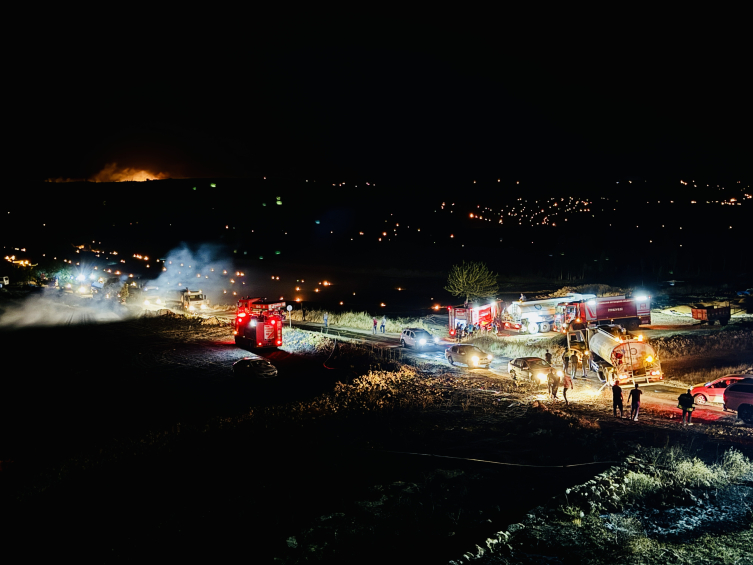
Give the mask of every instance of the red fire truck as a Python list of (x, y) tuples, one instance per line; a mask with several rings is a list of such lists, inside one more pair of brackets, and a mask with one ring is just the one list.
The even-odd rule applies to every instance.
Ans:
[(282, 309), (286, 306), (286, 302), (268, 302), (260, 298), (248, 298), (238, 300), (234, 322), (234, 333), (236, 345), (247, 345), (258, 348), (269, 347), (277, 347), (282, 345)]
[(651, 324), (650, 309), (650, 296), (641, 296), (632, 298), (618, 297), (604, 297), (557, 304), (554, 322), (555, 330), (565, 333), (574, 324), (581, 324), (585, 327), (594, 327), (611, 324), (618, 324), (630, 330), (637, 330), (640, 324)]
[(492, 322), (499, 319), (500, 314), (502, 310), (502, 301), (495, 301), (487, 304), (479, 305), (460, 306), (456, 307), (452, 306), (448, 306), (449, 322), (449, 335), (454, 338), (457, 326), (463, 327), (471, 323), (485, 327)]

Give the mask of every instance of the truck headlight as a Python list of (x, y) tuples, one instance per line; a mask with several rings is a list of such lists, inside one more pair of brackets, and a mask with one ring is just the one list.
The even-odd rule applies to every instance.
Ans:
[(562, 377), (563, 376), (563, 372), (561, 371), (557, 371), (557, 373), (556, 373), (558, 377)]
[(472, 359), (473, 365), (475, 365), (477, 366), (479, 362), (479, 357), (477, 356), (473, 356)]
[(207, 309), (207, 305), (206, 304), (202, 304), (201, 307), (202, 310)]
[(144, 302), (145, 305), (150, 305), (150, 302), (147, 298)]
[(158, 298), (155, 302), (156, 304), (160, 304), (162, 303), (161, 299)]
[(196, 308), (192, 305), (188, 307), (189, 311), (194, 311), (195, 309)]

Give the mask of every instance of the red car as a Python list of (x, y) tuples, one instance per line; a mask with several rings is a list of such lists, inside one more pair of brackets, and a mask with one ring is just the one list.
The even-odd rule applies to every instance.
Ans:
[(703, 405), (709, 402), (723, 403), (723, 395), (725, 390), (729, 385), (746, 378), (751, 378), (753, 375), (730, 374), (699, 386), (694, 387), (691, 392), (695, 400), (695, 404), (699, 405)]

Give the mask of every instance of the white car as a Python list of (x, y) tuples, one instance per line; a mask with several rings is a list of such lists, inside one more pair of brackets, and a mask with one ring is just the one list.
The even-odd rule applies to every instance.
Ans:
[(489, 368), (493, 360), (493, 356), (479, 349), (475, 346), (470, 344), (454, 345), (446, 349), (445, 354), (446, 358), (450, 365), (457, 363), (465, 364), (470, 368), (480, 367), (485, 368)]
[[(536, 357), (525, 357), (513, 359), (508, 363), (508, 371), (511, 377), (515, 378), (519, 377), (534, 381), (541, 383), (546, 382), (548, 373), (552, 366), (546, 360)], [(561, 377), (561, 370), (559, 373)]]
[(420, 348), (436, 344), (439, 342), (439, 338), (432, 336), (429, 332), (422, 328), (406, 328), (401, 331), (400, 343), (402, 347), (410, 346), (408, 347)]

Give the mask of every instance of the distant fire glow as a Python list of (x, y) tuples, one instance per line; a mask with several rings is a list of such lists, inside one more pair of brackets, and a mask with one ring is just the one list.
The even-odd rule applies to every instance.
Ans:
[(93, 182), (122, 182), (127, 181), (142, 182), (148, 180), (157, 180), (169, 178), (169, 174), (161, 172), (154, 172), (144, 169), (129, 167), (121, 167), (116, 163), (109, 163), (99, 172), (87, 179), (59, 178), (50, 178), (46, 181), (59, 183), (68, 182), (80, 182), (86, 180)]

